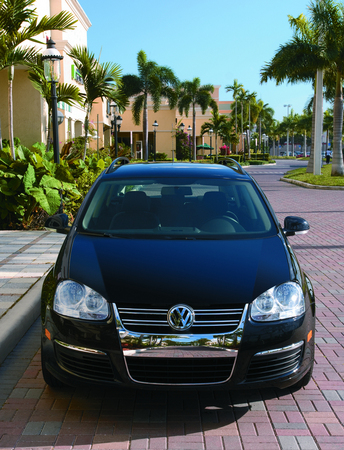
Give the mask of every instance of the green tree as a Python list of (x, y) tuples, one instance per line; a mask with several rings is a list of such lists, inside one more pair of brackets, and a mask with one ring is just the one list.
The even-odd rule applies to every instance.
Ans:
[[(261, 72), (261, 82), (265, 82), (269, 79), (275, 79), (277, 85), (286, 80), (291, 83), (306, 81), (311, 81), (315, 83), (317, 69), (325, 70), (324, 82), (325, 86), (325, 92), (333, 92), (333, 83), (335, 83), (334, 110), (333, 155), (332, 176), (344, 176), (344, 170), (342, 144), (343, 104), (342, 87), (344, 75), (343, 55), (344, 49), (344, 13), (343, 6), (338, 4), (331, 0), (319, 0), (310, 3), (311, 18), (309, 22), (302, 14), (298, 18), (289, 17), (289, 22), (295, 31), (292, 40), (281, 46), (269, 63), (264, 66)], [(306, 171), (310, 172), (314, 161), (314, 153), (312, 149), (310, 161)], [(313, 128), (312, 135), (314, 135), (314, 121), (315, 101), (313, 107)]]
[[(36, 90), (38, 90), (47, 103), (48, 107), (48, 123), (47, 146), (47, 151), (49, 151), (50, 141), (52, 108), (51, 93), (51, 84), (46, 79), (44, 75), (44, 69), (41, 58), (38, 58), (36, 65), (31, 67), (28, 73), (28, 77)], [(58, 83), (56, 87), (57, 102), (63, 102), (70, 106), (74, 105), (75, 103), (82, 104), (83, 100), (79, 88), (73, 85), (64, 83)]]
[(233, 91), (233, 97), (235, 108), (235, 131), (237, 134), (237, 104), (236, 100), (239, 93), (241, 93), (245, 92), (243, 84), (240, 84), (237, 79), (234, 79), (233, 84), (225, 87), (227, 93), (228, 92)]
[(135, 96), (132, 108), (133, 121), (138, 126), (141, 121), (141, 114), (143, 111), (143, 149), (144, 159), (148, 161), (148, 96), (152, 96), (153, 106), (153, 111), (156, 112), (160, 109), (161, 102), (163, 97), (168, 99), (170, 110), (176, 106), (178, 98), (177, 90), (178, 80), (170, 68), (163, 66), (159, 66), (156, 62), (148, 60), (145, 52), (142, 50), (137, 54), (138, 75), (124, 75), (122, 81), (122, 91), (126, 97), (130, 97)]
[(184, 112), (187, 118), (191, 107), (192, 109), (193, 125), (192, 129), (193, 137), (193, 159), (196, 159), (196, 104), (201, 107), (202, 114), (204, 114), (209, 106), (215, 111), (218, 109), (216, 101), (210, 96), (214, 91), (214, 86), (209, 84), (207, 85), (201, 85), (200, 79), (196, 77), (191, 81), (185, 81), (181, 83), (178, 104), (178, 109), (181, 116)]
[(94, 103), (99, 97), (102, 101), (106, 98), (114, 100), (120, 108), (125, 106), (125, 100), (117, 88), (121, 86), (121, 70), (119, 65), (112, 63), (101, 63), (96, 59), (94, 54), (89, 51), (86, 47), (76, 46), (69, 51), (69, 55), (74, 61), (75, 65), (79, 72), (83, 82), (85, 94), (82, 94), (86, 111), (84, 127), (85, 131), (85, 139), (83, 160), (85, 160), (89, 130), (89, 117)]
[(336, 75), (336, 81), (335, 96), (333, 108), (333, 150), (332, 167), (331, 176), (344, 176), (344, 168), (342, 146), (343, 122), (343, 98), (342, 89), (344, 77), (344, 66), (343, 62), (344, 46), (344, 8), (342, 4), (338, 4), (331, 0), (322, 0), (311, 4), (310, 9), (314, 25), (319, 31), (321, 52), (328, 68), (333, 68)]
[(8, 105), (9, 127), (9, 138), (12, 157), (15, 159), (14, 141), (13, 132), (13, 90), (14, 68), (17, 65), (26, 65), (34, 63), (37, 50), (32, 47), (23, 47), (22, 45), (25, 41), (38, 42), (35, 38), (45, 31), (74, 29), (74, 25), (76, 21), (73, 15), (64, 11), (50, 18), (46, 16), (39, 20), (36, 12), (36, 8), (33, 7), (35, 0), (2, 0), (0, 3), (0, 70), (8, 69)]
[(215, 138), (215, 146), (216, 160), (218, 156), (218, 150), (217, 139), (219, 135), (221, 137), (229, 135), (229, 130), (228, 126), (229, 122), (228, 117), (225, 115), (219, 114), (217, 110), (212, 110), (212, 116), (211, 120), (202, 124), (201, 129), (201, 133), (202, 137), (205, 133), (209, 133), (209, 130), (213, 130)]

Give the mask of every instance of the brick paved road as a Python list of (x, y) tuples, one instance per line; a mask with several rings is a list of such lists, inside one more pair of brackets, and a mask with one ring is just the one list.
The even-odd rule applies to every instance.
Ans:
[[(343, 378), (344, 348), (344, 237), (342, 229), (344, 221), (344, 191), (310, 190), (278, 181), (288, 165), (297, 163), (280, 162), (274, 167), (249, 169), (265, 191), (281, 222), (286, 215), (300, 215), (310, 221), (311, 230), (308, 235), (289, 238), (300, 260), (313, 281), (317, 299), (316, 363), (312, 382), (305, 389), (294, 392), (290, 390), (240, 391), (166, 392), (68, 388), (58, 391), (46, 387), (41, 377), (39, 353), (35, 354), (39, 344), (39, 322), (35, 324), (26, 337), (0, 368), (0, 399), (4, 403), (0, 413), (0, 449), (61, 449), (200, 450), (281, 449), (285, 450), (344, 449), (344, 387)], [(28, 364), (25, 374), (20, 375)]]

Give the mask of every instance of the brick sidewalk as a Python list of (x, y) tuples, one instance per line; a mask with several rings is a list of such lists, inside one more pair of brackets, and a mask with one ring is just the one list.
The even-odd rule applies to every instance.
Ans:
[[(44, 384), (40, 369), (40, 353), (36, 354), (17, 383), (10, 380), (12, 371), (18, 374), (23, 352), (13, 352), (0, 369), (0, 386), (8, 386), (4, 396), (9, 395), (0, 412), (0, 449), (47, 449), (188, 450), (268, 450), (272, 449), (293, 450), (342, 450), (344, 446), (344, 386), (343, 379), (344, 347), (344, 235), (342, 228), (344, 221), (344, 193), (340, 191), (328, 191), (310, 190), (278, 181), (283, 171), (278, 165), (264, 170), (258, 168), (249, 170), (264, 189), (281, 222), (286, 215), (299, 215), (310, 221), (311, 229), (307, 235), (291, 237), (290, 241), (301, 263), (313, 281), (317, 299), (316, 348), (316, 361), (313, 379), (306, 388), (295, 392), (291, 390), (231, 391), (179, 391), (163, 392), (152, 390), (143, 391), (97, 388), (52, 390)], [(39, 344), (39, 322), (30, 331), (30, 350), (33, 355)]]

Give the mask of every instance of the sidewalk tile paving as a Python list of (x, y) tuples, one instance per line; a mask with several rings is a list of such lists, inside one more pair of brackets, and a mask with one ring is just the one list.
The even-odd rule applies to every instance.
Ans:
[[(250, 169), (271, 202), (281, 223), (286, 215), (300, 215), (309, 221), (312, 230), (306, 235), (291, 237), (290, 242), (305, 270), (312, 280), (317, 299), (316, 350), (313, 378), (307, 387), (298, 391), (269, 389), (256, 391), (242, 390), (166, 391), (95, 388), (66, 388), (55, 391), (44, 384), (40, 368), (40, 326), (39, 318), (0, 367), (0, 449), (113, 450), (311, 450), (344, 450), (344, 235), (342, 228), (344, 221), (344, 191), (307, 189), (278, 180), (288, 168), (280, 163), (275, 167)], [(54, 261), (64, 237), (47, 232), (16, 232), (15, 240), (12, 232), (0, 232), (0, 315), (21, 298), (25, 290), (45, 273)]]

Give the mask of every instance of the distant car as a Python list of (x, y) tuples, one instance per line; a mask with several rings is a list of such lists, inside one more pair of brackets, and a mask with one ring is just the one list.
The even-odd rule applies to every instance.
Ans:
[(67, 226), (66, 215), (60, 214), (48, 219), (46, 226), (68, 234), (54, 266), (45, 279), (42, 291), (42, 370), (45, 381), (51, 386), (93, 384), (162, 388), (205, 387), (247, 388), (305, 386), (311, 378), (314, 359), (315, 301), (312, 283), (303, 272), (286, 237), (308, 232), (309, 225), (303, 218), (287, 216), (282, 228), (264, 194), (254, 179), (232, 160), (230, 165), (187, 163), (165, 163), (119, 164), (128, 160), (119, 158), (99, 176), (86, 197), (72, 226)]

